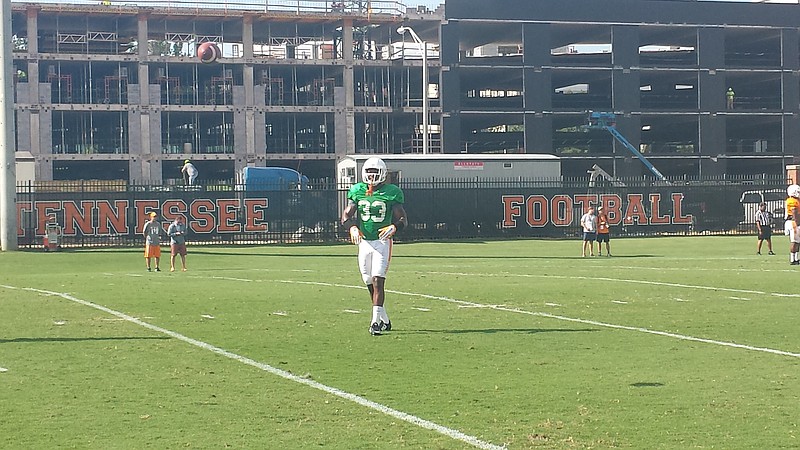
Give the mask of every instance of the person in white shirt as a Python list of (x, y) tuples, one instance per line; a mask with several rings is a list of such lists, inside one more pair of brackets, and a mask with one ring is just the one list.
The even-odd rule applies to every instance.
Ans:
[(591, 256), (594, 256), (594, 243), (597, 237), (597, 218), (594, 207), (590, 205), (587, 212), (582, 216), (580, 221), (583, 232), (583, 239), (582, 256), (586, 257), (587, 247)]
[(195, 166), (191, 162), (189, 159), (185, 160), (181, 170), (183, 176), (187, 178), (187, 185), (194, 185), (195, 181), (198, 177), (199, 173)]
[(180, 255), (181, 263), (183, 272), (187, 272), (186, 263), (186, 256), (187, 252), (186, 247), (186, 240), (187, 226), (184, 218), (182, 215), (178, 215), (168, 227), (167, 234), (170, 238), (171, 255), (170, 260), (170, 271), (175, 272), (175, 260), (177, 255)]

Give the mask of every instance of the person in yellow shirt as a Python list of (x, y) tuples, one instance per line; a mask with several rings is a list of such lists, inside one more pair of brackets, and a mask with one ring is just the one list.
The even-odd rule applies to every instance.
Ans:
[(800, 258), (798, 258), (798, 252), (800, 249), (800, 231), (798, 228), (798, 220), (800, 220), (800, 186), (796, 184), (792, 184), (787, 189), (787, 197), (785, 205), (786, 220), (784, 230), (785, 234), (789, 236), (790, 244), (790, 265), (800, 265)]

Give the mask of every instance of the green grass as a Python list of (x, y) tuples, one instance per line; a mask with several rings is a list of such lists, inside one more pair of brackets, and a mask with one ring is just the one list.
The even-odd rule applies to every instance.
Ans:
[(797, 448), (800, 351), (798, 270), (788, 265), (785, 239), (775, 237), (776, 256), (755, 256), (755, 237), (616, 239), (612, 258), (581, 258), (579, 241), (516, 241), (397, 244), (388, 280), (387, 308), (395, 329), (380, 338), (368, 335), (369, 301), (358, 274), (353, 246), (190, 247), (189, 273), (146, 273), (140, 250), (0, 253), (0, 366), (9, 370), (0, 374), (0, 448), (52, 448), (389, 448), (462, 449), (468, 443), (342, 398), (70, 299), (74, 298), (106, 307), (160, 328), (459, 432), (484, 442), (514, 449), (685, 449), (689, 448), (762, 449)]

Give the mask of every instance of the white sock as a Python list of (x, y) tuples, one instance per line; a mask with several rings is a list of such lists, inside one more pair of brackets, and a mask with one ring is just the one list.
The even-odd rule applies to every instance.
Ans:
[(372, 318), (372, 322), (370, 323), (378, 323), (380, 320), (380, 309), (382, 309), (382, 307), (373, 305)]
[(389, 321), (388, 315), (386, 312), (385, 308), (381, 306), (378, 306), (379, 319), (383, 322), (386, 323), (390, 322)]
[(798, 261), (798, 252), (793, 252), (792, 254), (791, 252), (792, 261)]

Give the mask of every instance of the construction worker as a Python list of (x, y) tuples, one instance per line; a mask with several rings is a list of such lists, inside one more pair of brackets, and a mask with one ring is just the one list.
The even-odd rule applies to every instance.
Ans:
[(734, 100), (735, 94), (732, 88), (730, 87), (729, 87), (726, 93), (727, 103), (727, 109), (731, 110), (734, 109)]
[(181, 171), (188, 185), (194, 185), (195, 181), (199, 174), (199, 173), (195, 166), (188, 159), (184, 161), (184, 165), (182, 166)]

